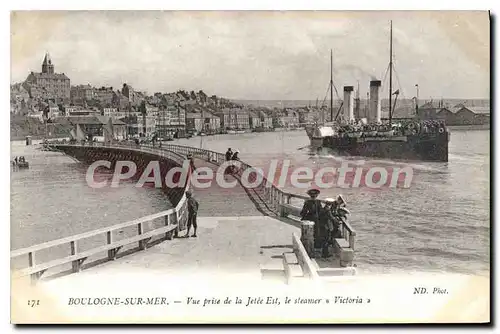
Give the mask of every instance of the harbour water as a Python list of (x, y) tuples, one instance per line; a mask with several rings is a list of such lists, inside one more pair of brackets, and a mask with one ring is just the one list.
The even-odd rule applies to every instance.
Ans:
[[(198, 137), (178, 140), (170, 143), (198, 147), (223, 152), (229, 147), (240, 150), (240, 158), (252, 165), (265, 167), (271, 159), (291, 159), (292, 166), (308, 166), (314, 168), (329, 166), (339, 167), (341, 161), (365, 160), (364, 166), (410, 166), (415, 171), (410, 188), (386, 188), (378, 189), (333, 187), (322, 191), (320, 198), (333, 197), (341, 193), (346, 199), (351, 213), (350, 222), (357, 231), (355, 261), (360, 273), (432, 271), (489, 275), (490, 249), (490, 174), (489, 131), (482, 130), (474, 131), (452, 130), (448, 163), (402, 162), (351, 157), (336, 157), (329, 151), (311, 152), (308, 147), (309, 140), (304, 131), (257, 133)], [(11, 157), (24, 155), (30, 163), (30, 169), (11, 173), (11, 250), (122, 222), (171, 207), (159, 190), (147, 188), (135, 188), (132, 184), (116, 188), (90, 189), (85, 182), (85, 167), (60, 153), (36, 151), (33, 146), (26, 147), (23, 142), (13, 142)], [(288, 188), (287, 191), (304, 194), (306, 190)], [(231, 216), (231, 207), (227, 208), (227, 215)]]
[(24, 141), (11, 142), (11, 160), (16, 156), (24, 156), (30, 165), (29, 169), (11, 172), (11, 249), (23, 248), (44, 242), (113, 225), (171, 208), (171, 205), (161, 191), (149, 188), (137, 188), (131, 183), (122, 182), (118, 188), (105, 187), (100, 189), (94, 189), (89, 187), (86, 182), (86, 166), (71, 158), (60, 153), (39, 150), (39, 145), (25, 146)]

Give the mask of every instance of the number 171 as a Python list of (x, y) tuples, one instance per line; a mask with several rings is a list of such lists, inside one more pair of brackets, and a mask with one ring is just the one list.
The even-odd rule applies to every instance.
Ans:
[(40, 300), (28, 300), (28, 306), (32, 307), (39, 306)]

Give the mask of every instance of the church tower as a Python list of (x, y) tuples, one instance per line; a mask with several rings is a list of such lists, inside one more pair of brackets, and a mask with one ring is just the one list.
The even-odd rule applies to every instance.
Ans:
[(46, 54), (42, 64), (42, 73), (50, 74), (54, 74), (54, 65), (53, 65), (49, 54), (47, 52)]

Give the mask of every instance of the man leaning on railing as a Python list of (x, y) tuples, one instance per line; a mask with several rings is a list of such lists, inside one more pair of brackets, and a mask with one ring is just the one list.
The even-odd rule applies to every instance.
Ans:
[(304, 204), (300, 214), (301, 220), (305, 220), (314, 222), (314, 248), (319, 248), (322, 246), (319, 237), (319, 221), (320, 213), (322, 209), (321, 201), (317, 199), (317, 198), (320, 193), (319, 189), (310, 189), (307, 193), (310, 197), (310, 199), (304, 201)]

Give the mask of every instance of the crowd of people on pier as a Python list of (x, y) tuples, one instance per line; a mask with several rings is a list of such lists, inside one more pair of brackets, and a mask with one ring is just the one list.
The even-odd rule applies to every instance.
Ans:
[(300, 215), (302, 220), (311, 221), (315, 223), (314, 228), (314, 248), (321, 248), (323, 257), (330, 257), (330, 246), (334, 245), (335, 238), (342, 238), (342, 233), (341, 224), (349, 212), (345, 207), (346, 202), (340, 194), (337, 199), (329, 198), (325, 199), (325, 206), (323, 206), (321, 201), (317, 198), (320, 193), (318, 189), (311, 189), (306, 193), (311, 197), (304, 202)]
[(411, 120), (407, 121), (400, 121), (390, 124), (365, 124), (361, 123), (355, 124), (353, 121), (351, 124), (341, 125), (336, 129), (340, 137), (365, 137), (388, 136), (406, 136), (410, 135), (433, 134), (443, 133), (446, 132), (446, 127), (444, 121), (438, 120), (428, 120), (420, 121)]

